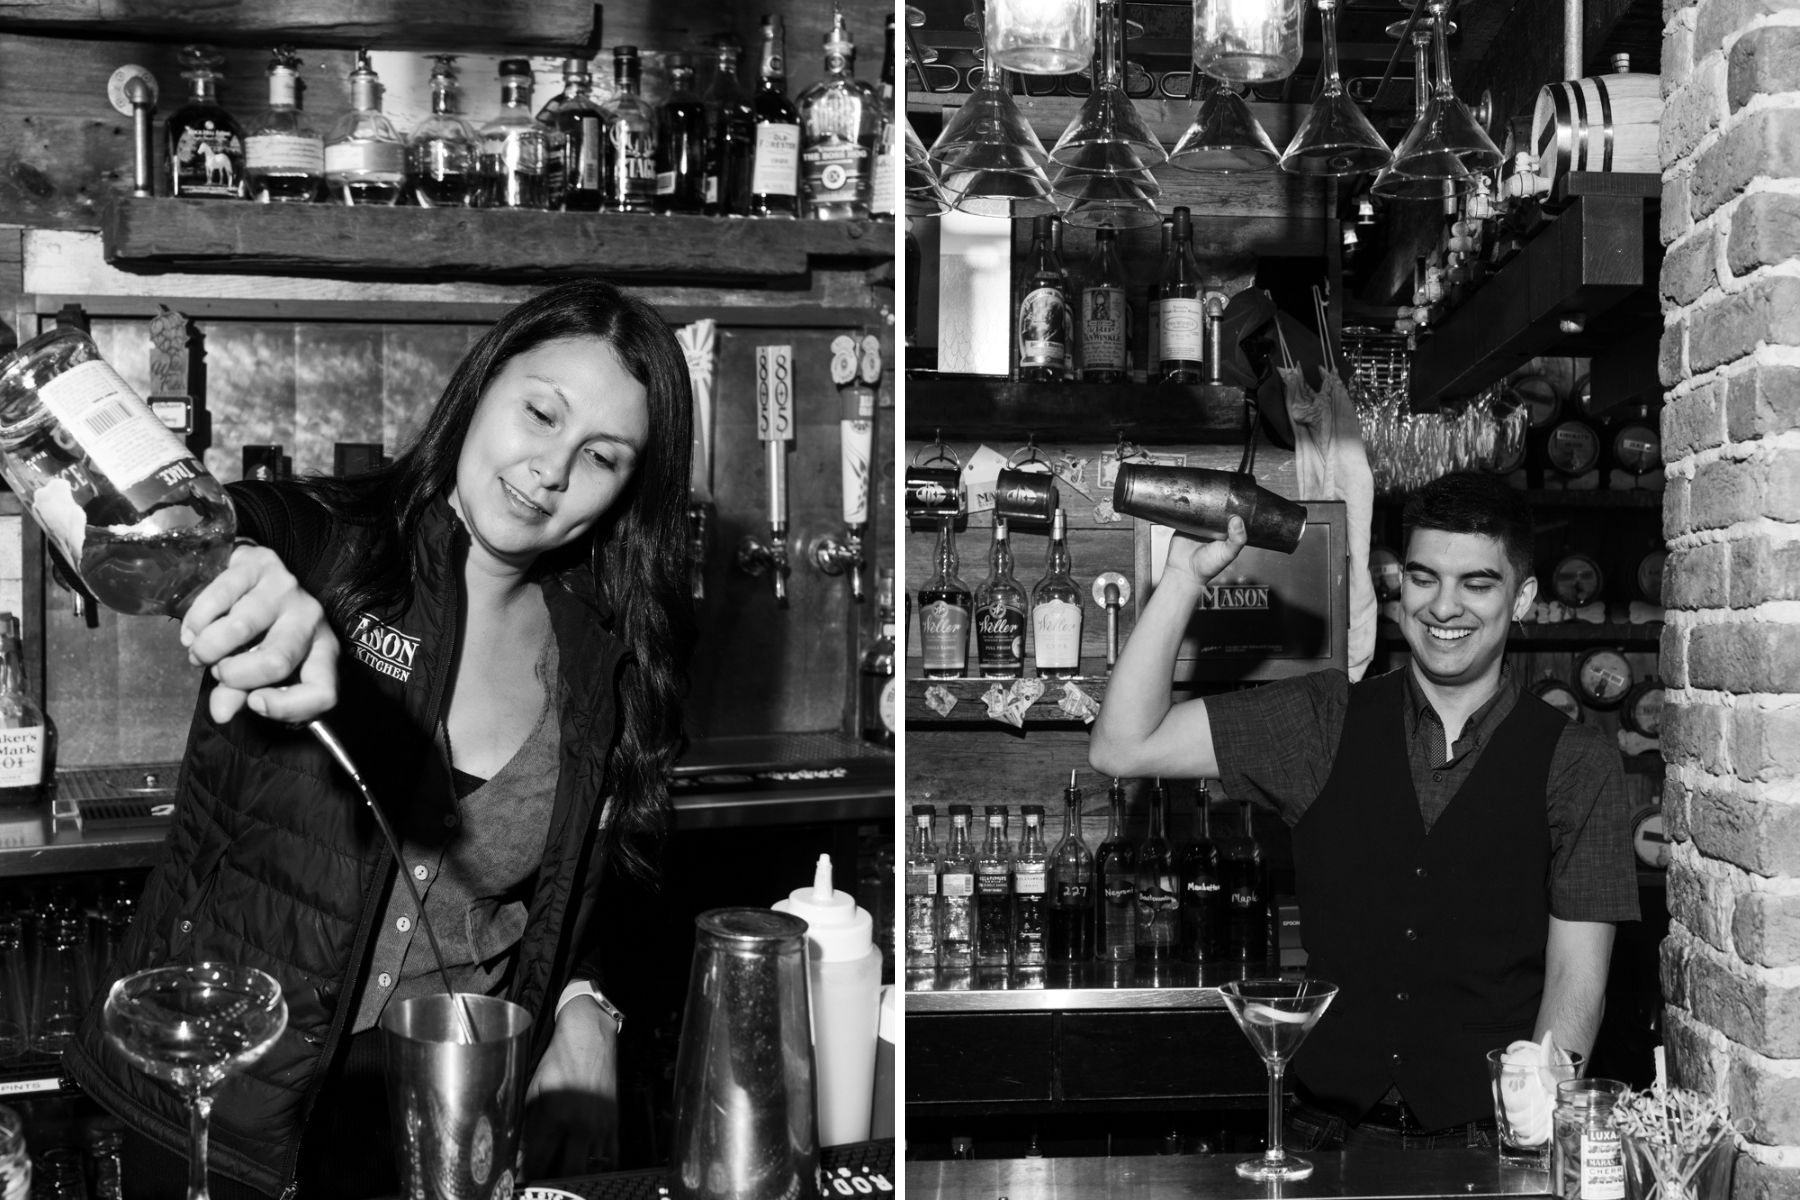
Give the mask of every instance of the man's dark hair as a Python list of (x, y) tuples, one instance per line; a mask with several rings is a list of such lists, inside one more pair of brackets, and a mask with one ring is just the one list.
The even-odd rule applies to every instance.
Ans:
[(1534, 530), (1531, 511), (1523, 493), (1508, 486), (1496, 475), (1472, 471), (1447, 474), (1419, 488), (1407, 498), (1403, 513), (1403, 524), (1408, 544), (1413, 533), (1420, 529), (1489, 536), (1498, 539), (1520, 582), (1532, 575)]

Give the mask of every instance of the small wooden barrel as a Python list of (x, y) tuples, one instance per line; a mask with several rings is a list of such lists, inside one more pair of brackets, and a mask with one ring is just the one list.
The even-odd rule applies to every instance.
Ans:
[(1539, 160), (1540, 186), (1554, 186), (1555, 180), (1572, 171), (1660, 172), (1657, 144), (1662, 104), (1659, 75), (1636, 73), (1618, 73), (1545, 85), (1538, 94), (1532, 122), (1531, 151)]

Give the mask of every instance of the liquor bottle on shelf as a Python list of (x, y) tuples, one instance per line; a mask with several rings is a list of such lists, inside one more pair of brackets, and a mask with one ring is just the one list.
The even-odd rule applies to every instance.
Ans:
[(1174, 959), (1177, 950), (1179, 894), (1172, 853), (1165, 831), (1167, 791), (1159, 777), (1150, 788), (1150, 819), (1148, 835), (1137, 851), (1137, 878), (1135, 948), (1138, 961), (1164, 962)]
[(759, 84), (752, 101), (755, 130), (749, 212), (750, 216), (797, 218), (801, 145), (799, 112), (786, 95), (783, 17), (767, 14), (762, 20), (762, 45)]
[(244, 142), (246, 188), (249, 198), (265, 203), (309, 203), (318, 199), (324, 176), (324, 143), (317, 131), (305, 120), (298, 104), (298, 70), (302, 64), (291, 46), (275, 47), (268, 68), (269, 108), (252, 124)]
[(834, 11), (832, 25), (824, 36), (824, 75), (798, 96), (804, 215), (817, 219), (842, 220), (867, 218), (876, 137), (880, 127), (880, 103), (873, 87), (854, 77), (854, 46), (841, 11)]
[(1079, 674), (1083, 613), (1081, 592), (1071, 576), (1072, 563), (1066, 543), (1065, 512), (1060, 506), (1053, 514), (1045, 575), (1032, 589), (1032, 609), (1035, 665), (1039, 676), (1051, 678), (1071, 678)]
[(544, 210), (550, 206), (548, 163), (551, 131), (534, 117), (530, 106), (533, 84), (530, 60), (513, 58), (501, 60), (498, 69), (501, 91), (501, 108), (496, 117), (482, 128), (480, 162), (485, 207)]
[(1083, 382), (1118, 383), (1125, 381), (1129, 341), (1129, 310), (1124, 269), (1117, 253), (1116, 232), (1109, 227), (1102, 227), (1096, 234), (1094, 254), (1079, 293), (1080, 377)]
[(1014, 899), (1012, 959), (1014, 967), (1043, 966), (1047, 963), (1049, 950), (1048, 859), (1042, 835), (1043, 805), (1023, 805), (1022, 810), (1024, 829), (1019, 848), (1013, 864), (1013, 895)]
[(434, 64), (430, 79), (432, 115), (416, 126), (408, 141), (408, 172), (413, 198), (420, 207), (468, 207), (479, 202), (479, 172), (480, 140), (473, 127), (459, 114), (458, 89), (454, 55), (432, 56)]
[(1170, 249), (1165, 258), (1157, 293), (1159, 304), (1159, 362), (1156, 366), (1156, 377), (1167, 382), (1198, 383), (1203, 379), (1204, 336), (1203, 289), (1199, 266), (1193, 256), (1190, 215), (1186, 206), (1173, 209), (1173, 229)]
[(1017, 318), (1018, 378), (1028, 382), (1055, 382), (1063, 379), (1070, 357), (1070, 322), (1067, 275), (1053, 244), (1054, 217), (1040, 216), (1034, 219), (1032, 243), (1023, 267), (1019, 291), (1021, 297)]
[(1097, 853), (1096, 871), (1099, 885), (1098, 914), (1095, 928), (1097, 957), (1105, 961), (1121, 962), (1134, 960), (1135, 954), (1136, 852), (1123, 827), (1125, 792), (1122, 780), (1114, 779), (1109, 789), (1110, 813), (1108, 831)]
[(1266, 873), (1261, 850), (1254, 836), (1250, 804), (1240, 804), (1240, 834), (1225, 841), (1221, 851), (1221, 867), (1227, 903), (1226, 956), (1240, 962), (1262, 963), (1268, 956), (1268, 902)]
[(905, 863), (905, 966), (909, 971), (932, 970), (938, 966), (939, 908), (939, 858), (932, 831), (936, 811), (934, 806), (921, 804), (912, 806), (914, 828)]
[(601, 108), (606, 117), (608, 141), (603, 184), (603, 204), (608, 211), (647, 213), (655, 210), (656, 172), (656, 117), (654, 109), (640, 96), (641, 64), (636, 46), (623, 45), (613, 48), (615, 93)]
[(191, 84), (187, 100), (167, 117), (165, 128), (170, 177), (170, 195), (177, 198), (242, 199), (245, 195), (243, 134), (238, 121), (217, 101), (217, 88), (225, 58), (210, 46), (188, 44), (179, 53), (183, 77)]
[(969, 841), (969, 827), (972, 811), (968, 804), (950, 805), (951, 832), (940, 862), (939, 939), (939, 963), (942, 968), (967, 969), (973, 965), (976, 910), (975, 857)]
[(661, 213), (702, 213), (705, 203), (705, 181), (707, 122), (703, 103), (693, 89), (695, 74), (692, 54), (674, 52), (666, 60), (670, 81), (669, 95), (657, 109), (656, 172), (655, 210)]
[(564, 90), (541, 109), (537, 119), (550, 129), (547, 164), (549, 207), (559, 211), (593, 212), (601, 209), (608, 147), (607, 119), (592, 91), (592, 77), (587, 60), (570, 58), (563, 61)]
[(325, 174), (328, 191), (335, 200), (347, 205), (394, 205), (398, 200), (406, 181), (406, 146), (398, 131), (381, 110), (380, 83), (365, 49), (361, 51), (350, 77), (352, 110), (336, 121), (327, 137), (325, 148)]
[(1075, 783), (1075, 772), (1071, 769), (1069, 785), (1065, 791), (1063, 836), (1052, 852), (1047, 873), (1050, 900), (1049, 957), (1055, 964), (1085, 962), (1093, 958), (1095, 860), (1085, 843), (1080, 828), (1082, 795)]
[(983, 677), (1016, 678), (1023, 674), (1023, 650), (1027, 596), (1013, 573), (1013, 561), (1006, 519), (996, 517), (989, 557), (989, 575), (976, 592), (973, 618), (979, 672)]
[(976, 857), (975, 871), (976, 875), (975, 965), (979, 967), (1008, 967), (1010, 958), (1012, 904), (1011, 887), (1012, 853), (1005, 831), (1006, 810), (1004, 805), (987, 805), (985, 811), (987, 829), (985, 839)]
[(714, 76), (702, 99), (708, 127), (703, 210), (706, 215), (745, 216), (751, 212), (751, 175), (757, 135), (755, 113), (738, 77), (741, 49), (734, 36), (721, 39), (716, 51)]
[(1226, 917), (1219, 851), (1211, 836), (1210, 823), (1211, 796), (1205, 780), (1196, 789), (1194, 837), (1180, 851), (1177, 861), (1177, 872), (1180, 889), (1180, 940), (1182, 961), (1193, 963), (1211, 962), (1223, 958)]
[[(1160, 274), (1149, 282), (1146, 288), (1147, 333), (1146, 338), (1145, 379), (1153, 383), (1160, 379), (1161, 341), (1161, 305), (1160, 296), (1161, 280)], [(1158, 260), (1159, 272), (1168, 259), (1171, 245), (1172, 217), (1164, 217), (1161, 224), (1161, 247)]]
[(923, 673), (926, 678), (954, 678), (966, 675), (972, 594), (960, 577), (952, 522), (947, 519), (940, 522), (939, 535), (934, 556), (934, 573), (920, 590), (918, 599)]
[(893, 593), (894, 578), (891, 569), (883, 568), (878, 576), (877, 593), (879, 634), (862, 656), (859, 667), (860, 728), (863, 739), (874, 744), (890, 747), (894, 745), (897, 722), (895, 683), (895, 623)]
[(884, 59), (878, 96), (877, 129), (871, 178), (869, 211), (876, 218), (892, 218), (898, 209), (900, 128), (895, 119), (894, 30), (893, 14), (889, 12), (886, 19)]
[(11, 807), (38, 803), (44, 796), (45, 768), (50, 743), (49, 724), (43, 709), (25, 687), (25, 670), (18, 618), (9, 612), (0, 612), (0, 806)]

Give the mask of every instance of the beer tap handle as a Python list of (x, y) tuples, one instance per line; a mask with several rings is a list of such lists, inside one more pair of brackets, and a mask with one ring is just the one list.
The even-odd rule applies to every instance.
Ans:
[[(788, 522), (786, 471), (787, 444), (794, 427), (791, 345), (758, 346), (757, 351), (756, 401), (758, 438), (764, 442), (766, 459), (767, 504), (771, 530), (770, 544), (762, 548), (762, 568), (751, 573), (772, 573), (776, 602), (781, 608), (787, 605), (787, 579), (790, 569), (786, 542)], [(744, 565), (746, 548), (740, 543), (739, 564)]]
[(705, 600), (705, 589), (704, 576), (709, 536), (710, 504), (694, 502), (690, 504), (688, 511), (690, 539), (689, 543), (690, 563), (691, 595), (695, 601)]
[(1123, 604), (1129, 600), (1131, 592), (1130, 582), (1120, 573), (1108, 571), (1099, 575), (1093, 581), (1092, 590), (1094, 601), (1107, 613), (1107, 642), (1106, 661), (1109, 674), (1116, 663), (1118, 651), (1118, 616)]

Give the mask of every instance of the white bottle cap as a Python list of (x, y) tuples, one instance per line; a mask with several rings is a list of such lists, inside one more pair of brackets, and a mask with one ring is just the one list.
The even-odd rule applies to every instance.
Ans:
[(829, 854), (820, 854), (813, 885), (793, 891), (786, 900), (778, 901), (772, 908), (800, 917), (808, 924), (807, 936), (814, 961), (847, 961), (861, 958), (872, 949), (872, 918), (867, 911), (857, 906), (851, 893), (833, 890), (831, 860)]

